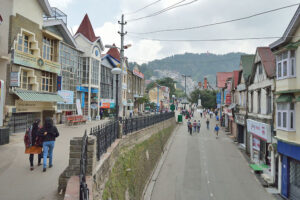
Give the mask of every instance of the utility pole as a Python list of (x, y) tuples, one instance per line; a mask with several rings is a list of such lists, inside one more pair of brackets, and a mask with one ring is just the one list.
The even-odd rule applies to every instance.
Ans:
[(121, 19), (122, 20), (117, 22), (121, 25), (121, 31), (117, 33), (119, 33), (121, 37), (120, 58), (120, 67), (122, 71), (120, 78), (120, 87), (119, 87), (121, 91), (119, 94), (118, 92), (119, 98), (120, 96), (119, 101), (121, 101), (119, 105), (121, 105), (119, 111), (121, 114), (121, 115), (118, 113), (119, 116), (123, 116), (123, 104), (122, 100), (123, 94), (123, 87), (122, 87), (124, 75), (124, 64), (125, 60), (124, 55), (124, 37), (127, 33), (128, 32), (124, 32), (124, 27), (127, 23), (124, 19), (124, 14), (122, 14)]
[(185, 80), (185, 95), (187, 98), (186, 89), (186, 78), (188, 77), (192, 77), (189, 75), (182, 74), (182, 78), (183, 76)]

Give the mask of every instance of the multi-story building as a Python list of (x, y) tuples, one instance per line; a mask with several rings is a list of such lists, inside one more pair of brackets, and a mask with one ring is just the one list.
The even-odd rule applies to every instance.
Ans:
[(237, 140), (239, 144), (240, 142), (241, 147), (245, 148), (247, 153), (249, 154), (250, 152), (250, 134), (247, 134), (246, 118), (247, 116), (247, 108), (248, 94), (247, 96), (248, 84), (249, 78), (251, 74), (254, 60), (254, 55), (242, 55), (240, 59), (240, 68), (242, 71), (242, 73), (240, 77), (239, 83), (237, 87), (237, 91), (239, 92), (239, 103), (237, 107), (237, 112), (235, 112), (235, 121), (237, 124)]
[(149, 96), (149, 100), (151, 103), (155, 103), (159, 108), (160, 112), (161, 111), (169, 109), (169, 95), (170, 91), (168, 87), (164, 86), (159, 86), (161, 87), (153, 87), (153, 88), (149, 90), (148, 94)]
[(87, 116), (88, 120), (95, 119), (100, 119), (100, 92), (101, 66), (101, 53), (104, 49), (102, 42), (100, 37), (96, 37), (94, 30), (89, 19), (88, 15), (86, 14), (83, 19), (74, 37), (78, 48), (83, 52), (81, 56), (78, 74), (79, 80), (76, 88), (77, 92), (77, 99), (80, 99), (80, 103), (83, 110), (83, 115)]
[(239, 104), (239, 93), (237, 90), (237, 86), (239, 82), (241, 74), (241, 70), (237, 70), (233, 71), (232, 83), (231, 88), (231, 104), (229, 107), (232, 113), (231, 122), (231, 133), (235, 140), (237, 139), (237, 124), (234, 118), (235, 116), (236, 109)]
[(273, 108), (275, 85), (275, 71), (276, 66), (275, 61), (275, 57), (271, 51), (269, 47), (258, 47), (256, 51), (252, 72), (250, 76), (248, 90), (249, 98), (247, 107), (249, 108), (247, 118), (247, 130), (250, 135), (250, 155), (252, 161), (257, 164), (263, 164), (271, 166), (264, 171), (263, 176), (269, 184), (275, 184), (275, 154), (274, 149), (269, 145), (273, 145), (277, 142), (273, 137), (272, 129), (274, 108)]
[(136, 114), (144, 111), (144, 107), (143, 103), (139, 102), (139, 98), (142, 98), (144, 95), (145, 86), (144, 75), (139, 69), (138, 66), (135, 66), (132, 71), (132, 89), (134, 108), (134, 113)]
[(290, 199), (300, 199), (300, 115), (299, 117), (300, 109), (300, 61), (299, 38), (298, 38), (300, 31), (300, 6), (298, 8), (282, 37), (270, 45), (271, 50), (275, 54), (276, 58), (276, 116), (274, 121), (274, 125), (276, 132), (276, 137), (278, 141), (277, 147), (277, 151), (279, 154), (279, 164), (278, 187), (283, 197)]
[(60, 73), (61, 69), (59, 61), (59, 44), (62, 39), (59, 34), (48, 30), (44, 27), (43, 16), (52, 16), (52, 10), (47, 0), (28, 0), (25, 5), (22, 0), (4, 1), (8, 4), (5, 16), (9, 16), (9, 26), (8, 45), (8, 49), (10, 53), (11, 60), (9, 65), (5, 66), (1, 66), (1, 68), (5, 67), (6, 73), (7, 91), (5, 101), (5, 112), (6, 116), (5, 121), (10, 128), (10, 132), (15, 132), (24, 131), (27, 126), (33, 122), (36, 118), (45, 119), (45, 117), (54, 117), (57, 110), (57, 102), (64, 101), (57, 93), (57, 78)]

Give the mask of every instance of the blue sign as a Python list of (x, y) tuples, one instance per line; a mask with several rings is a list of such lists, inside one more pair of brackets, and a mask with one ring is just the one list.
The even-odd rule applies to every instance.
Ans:
[(221, 104), (221, 93), (219, 93), (221, 92), (217, 93), (216, 98), (216, 102), (217, 104)]
[(110, 108), (115, 108), (115, 103), (110, 103)]
[(85, 104), (85, 95), (84, 91), (81, 95), (81, 107), (84, 108)]
[[(84, 92), (88, 92), (88, 87), (78, 86), (76, 86), (76, 90), (79, 91)], [(96, 88), (91, 88), (91, 93), (98, 93), (98, 89)]]
[(224, 101), (222, 102), (226, 102), (226, 100), (227, 90), (225, 90), (224, 93)]
[(62, 88), (62, 76), (58, 76), (57, 79), (57, 89), (59, 92)]
[(74, 93), (73, 91), (63, 90), (59, 90), (58, 93), (64, 100), (64, 102), (58, 102), (60, 103), (69, 104), (73, 104), (74, 102)]

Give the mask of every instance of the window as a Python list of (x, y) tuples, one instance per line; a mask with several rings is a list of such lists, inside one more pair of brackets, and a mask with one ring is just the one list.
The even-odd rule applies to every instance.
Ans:
[(55, 52), (56, 44), (56, 40), (50, 39), (46, 37), (44, 37), (43, 40), (43, 58), (47, 60), (54, 61), (56, 61)]
[(294, 131), (295, 129), (294, 125), (295, 123), (295, 118), (294, 103), (277, 103), (277, 128), (283, 130), (290, 131)]
[(31, 42), (29, 40), (29, 35), (24, 34), (18, 37), (17, 47), (17, 50), (21, 51), (25, 53), (28, 53), (33, 54), (33, 50), (31, 48)]
[(282, 79), (286, 78), (295, 77), (296, 73), (295, 72), (296, 69), (295, 50), (290, 50), (277, 55), (276, 59), (277, 67), (277, 79)]
[(53, 74), (48, 72), (42, 72), (41, 85), (41, 91), (52, 92), (53, 92)]
[(32, 90), (32, 84), (30, 84), (30, 81), (29, 72), (25, 70), (21, 70), (21, 79), (20, 77), (21, 84), (20, 84), (22, 89), (28, 90)]
[(261, 92), (259, 89), (257, 92), (257, 103), (258, 101), (257, 113), (260, 114), (261, 112)]
[(98, 60), (94, 59), (92, 59), (92, 67), (91, 84), (94, 85), (99, 85), (99, 74), (100, 62)]
[(260, 76), (263, 72), (261, 63), (257, 65), (259, 66), (258, 67), (259, 74)]

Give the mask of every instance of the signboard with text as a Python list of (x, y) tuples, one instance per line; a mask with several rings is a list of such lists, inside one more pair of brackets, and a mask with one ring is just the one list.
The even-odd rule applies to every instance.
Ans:
[(247, 119), (247, 131), (251, 133), (262, 140), (263, 140), (269, 143), (271, 142), (271, 126), (268, 124), (263, 123), (249, 119)]
[(60, 103), (69, 104), (73, 104), (74, 102), (74, 93), (73, 91), (63, 90), (59, 90), (58, 93), (64, 100), (64, 102), (58, 102)]
[(219, 93), (221, 92), (217, 93), (216, 98), (216, 102), (217, 104), (221, 104), (221, 93)]
[(19, 74), (21, 73), (17, 72), (11, 72), (10, 77), (10, 86), (13, 87), (20, 87), (20, 76)]
[(260, 151), (260, 142), (259, 138), (256, 138), (255, 135), (252, 139), (252, 149), (255, 150)]

